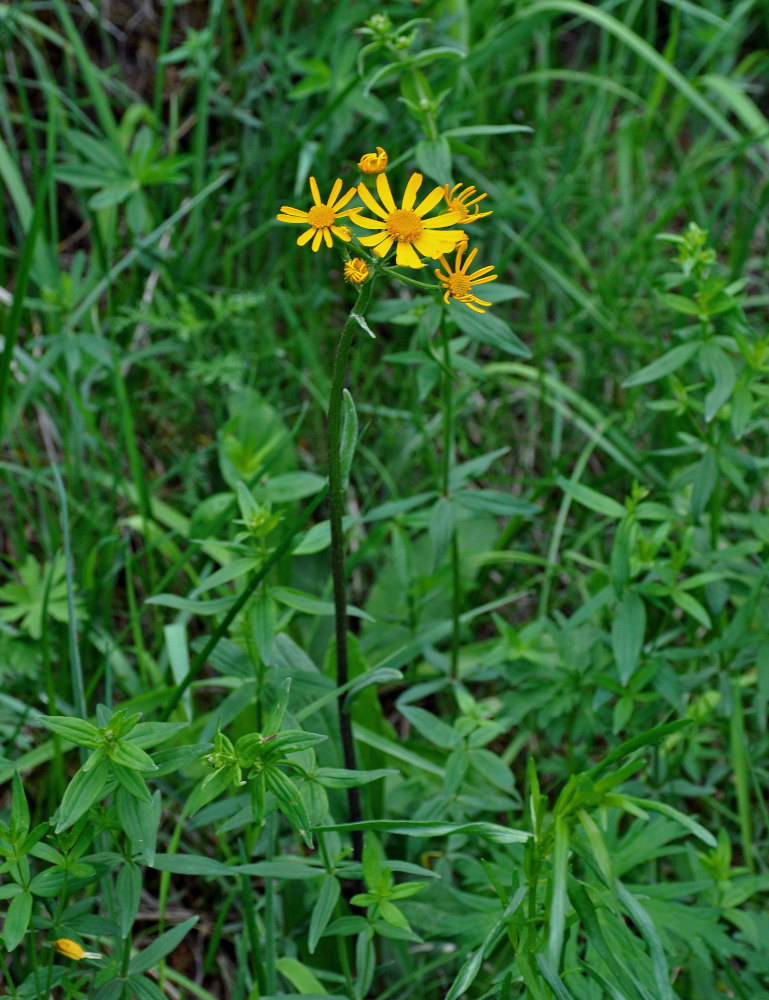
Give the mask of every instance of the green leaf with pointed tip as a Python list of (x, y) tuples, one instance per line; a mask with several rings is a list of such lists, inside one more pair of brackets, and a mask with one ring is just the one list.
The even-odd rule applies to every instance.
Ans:
[(12, 834), (23, 839), (29, 830), (30, 820), (30, 813), (22, 782), (18, 771), (14, 770), (12, 784), (11, 827)]
[(128, 970), (130, 974), (134, 974), (146, 972), (155, 967), (180, 944), (188, 932), (199, 921), (196, 915), (161, 935), (145, 949), (132, 957), (129, 964)]
[(24, 938), (32, 915), (32, 895), (29, 891), (25, 890), (15, 895), (8, 907), (3, 928), (3, 937), (5, 948), (9, 952), (13, 951)]
[(349, 482), (349, 476), (358, 436), (358, 419), (354, 401), (346, 387), (343, 391), (343, 403), (342, 424), (340, 446), (340, 460), (342, 481), (341, 486), (342, 490), (346, 490)]
[(267, 788), (275, 795), (279, 807), (289, 822), (298, 832), (309, 848), (313, 847), (309, 818), (298, 789), (286, 775), (275, 766), (267, 766), (264, 771)]
[(40, 717), (40, 723), (51, 731), (75, 744), (92, 749), (96, 748), (101, 743), (101, 737), (98, 728), (89, 722), (79, 719), (63, 716)]
[(121, 865), (116, 879), (115, 888), (115, 896), (118, 912), (118, 923), (123, 941), (128, 937), (138, 912), (141, 899), (142, 878), (139, 866), (132, 862)]
[(139, 771), (151, 771), (158, 770), (151, 757), (143, 750), (126, 740), (121, 740), (109, 747), (108, 753), (111, 761), (116, 765)]
[(92, 770), (86, 771), (82, 768), (74, 775), (65, 792), (58, 810), (58, 821), (55, 829), (57, 834), (71, 826), (101, 797), (110, 775), (110, 766), (108, 761), (102, 758)]
[(340, 882), (333, 874), (327, 874), (323, 877), (319, 894), (311, 915), (308, 936), (308, 947), (310, 954), (313, 954), (319, 940), (326, 928), (333, 913), (340, 894)]
[(263, 731), (263, 735), (268, 735), (277, 734), (281, 728), (284, 716), (288, 706), (291, 683), (291, 677), (286, 677), (281, 684), (278, 693), (278, 697), (269, 714), (264, 725)]

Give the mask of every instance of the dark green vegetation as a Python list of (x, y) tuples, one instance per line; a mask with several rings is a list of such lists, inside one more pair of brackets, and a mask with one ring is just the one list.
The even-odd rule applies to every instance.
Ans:
[[(380, 8), (366, 2), (157, 4), (110, 6), (111, 21), (98, 22), (91, 4), (0, 4), (1, 459), (0, 580), (0, 909), (4, 917), (0, 994), (18, 997), (201, 998), (311, 997), (538, 1000), (704, 1000), (769, 997), (767, 474), (767, 261), (769, 12), (760, 0), (641, 0), (388, 3), (388, 24), (360, 29)], [(337, 716), (325, 484), (325, 417), (335, 344), (354, 299), (336, 252), (295, 246), (296, 229), (274, 221), (281, 205), (309, 206), (308, 181), (358, 183), (357, 160), (380, 144), (388, 150), (394, 190), (413, 168), (487, 191), (478, 260), (501, 276), (480, 292), (495, 305), (481, 317), (452, 302), (442, 342), (440, 296), (380, 279), (348, 372), (360, 430), (348, 490), (349, 688), (358, 771), (343, 771)], [(354, 861), (346, 789), (360, 787), (365, 851)], [(65, 937), (104, 957), (73, 961), (45, 945)]]

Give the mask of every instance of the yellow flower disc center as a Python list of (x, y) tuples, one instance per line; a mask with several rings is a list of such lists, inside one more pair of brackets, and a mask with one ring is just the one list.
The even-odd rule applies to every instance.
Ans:
[(325, 205), (313, 205), (308, 212), (308, 219), (310, 226), (316, 229), (322, 229), (327, 228), (333, 225), (336, 217), (332, 209)]
[(450, 276), (449, 283), (450, 292), (453, 297), (458, 299), (471, 293), (472, 285), (469, 279), (466, 275), (459, 273), (455, 273)]
[(423, 231), (423, 224), (419, 215), (413, 210), (398, 209), (389, 214), (386, 225), (387, 233), (400, 242), (413, 242), (421, 236)]

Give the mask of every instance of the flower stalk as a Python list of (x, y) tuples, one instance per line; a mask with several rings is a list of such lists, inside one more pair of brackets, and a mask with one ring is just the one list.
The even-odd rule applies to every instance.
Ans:
[[(349, 679), (347, 639), (347, 611), (343, 524), (344, 504), (342, 466), (340, 453), (342, 426), (343, 391), (352, 339), (370, 301), (373, 281), (369, 280), (360, 286), (356, 303), (345, 324), (336, 348), (328, 411), (328, 464), (331, 540), (331, 562), (335, 616), (336, 660), (336, 683), (342, 690), (338, 698), (338, 712), (344, 764), (345, 769), (356, 770), (356, 760), (350, 713), (344, 710), (345, 686)], [(358, 823), (362, 818), (358, 786), (347, 789), (350, 822)], [(361, 831), (355, 830), (352, 834), (354, 860), (362, 860), (363, 839)]]

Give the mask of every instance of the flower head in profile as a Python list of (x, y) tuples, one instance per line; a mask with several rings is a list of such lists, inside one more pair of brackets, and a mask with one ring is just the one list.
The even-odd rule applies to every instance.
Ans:
[(90, 952), (85, 951), (78, 943), (70, 939), (65, 938), (61, 938), (50, 942), (50, 946), (60, 954), (68, 958), (78, 961), (85, 959), (99, 959), (103, 957), (100, 953)]
[(345, 242), (350, 242), (351, 234), (347, 227), (338, 225), (338, 220), (349, 215), (352, 210), (343, 208), (354, 196), (356, 188), (351, 188), (339, 199), (343, 181), (336, 179), (326, 204), (321, 199), (319, 189), (314, 177), (309, 177), (314, 204), (306, 211), (283, 205), (277, 217), (278, 221), (305, 225), (309, 228), (297, 238), (297, 244), (303, 246), (312, 239), (312, 251), (317, 252), (323, 240), (330, 249), (333, 244), (333, 235)]
[(451, 297), (461, 302), (477, 313), (484, 313), (486, 309), (477, 306), (488, 307), (492, 303), (477, 298), (473, 293), (473, 286), (497, 280), (498, 275), (490, 273), (494, 270), (493, 266), (487, 266), (468, 275), (468, 269), (476, 255), (477, 247), (472, 250), (463, 265), (461, 260), (465, 249), (461, 248), (457, 252), (453, 270), (442, 255), (440, 259), (446, 273), (436, 268), (435, 273), (445, 291), (444, 300), (447, 304)]
[(414, 173), (409, 180), (400, 207), (396, 206), (386, 174), (379, 174), (375, 180), (381, 206), (362, 182), (358, 187), (358, 194), (366, 206), (377, 218), (361, 215), (359, 209), (352, 211), (351, 220), (361, 227), (378, 231), (371, 235), (358, 238), (363, 245), (371, 248), (379, 257), (385, 257), (396, 243), (396, 265), (417, 269), (424, 266), (419, 254), (433, 260), (454, 249), (460, 237), (458, 231), (447, 229), (460, 219), (458, 212), (446, 212), (430, 218), (425, 217), (444, 197), (444, 188), (436, 187), (415, 207), (418, 191), (423, 179), (422, 174)]
[(476, 196), (476, 190), (474, 186), (463, 187), (460, 183), (450, 189), (447, 183), (444, 189), (444, 197), (448, 210), (459, 213), (459, 222), (464, 225), (473, 222), (490, 215), (492, 211), (481, 212), (478, 206), (478, 202), (487, 196), (484, 192)]
[(363, 284), (369, 277), (370, 273), (366, 261), (359, 257), (355, 257), (345, 262), (343, 270), (345, 280), (352, 284), (357, 285)]
[(358, 168), (362, 173), (370, 175), (382, 173), (386, 168), (388, 164), (388, 156), (385, 150), (381, 146), (377, 146), (376, 153), (368, 153), (364, 154), (358, 164)]

